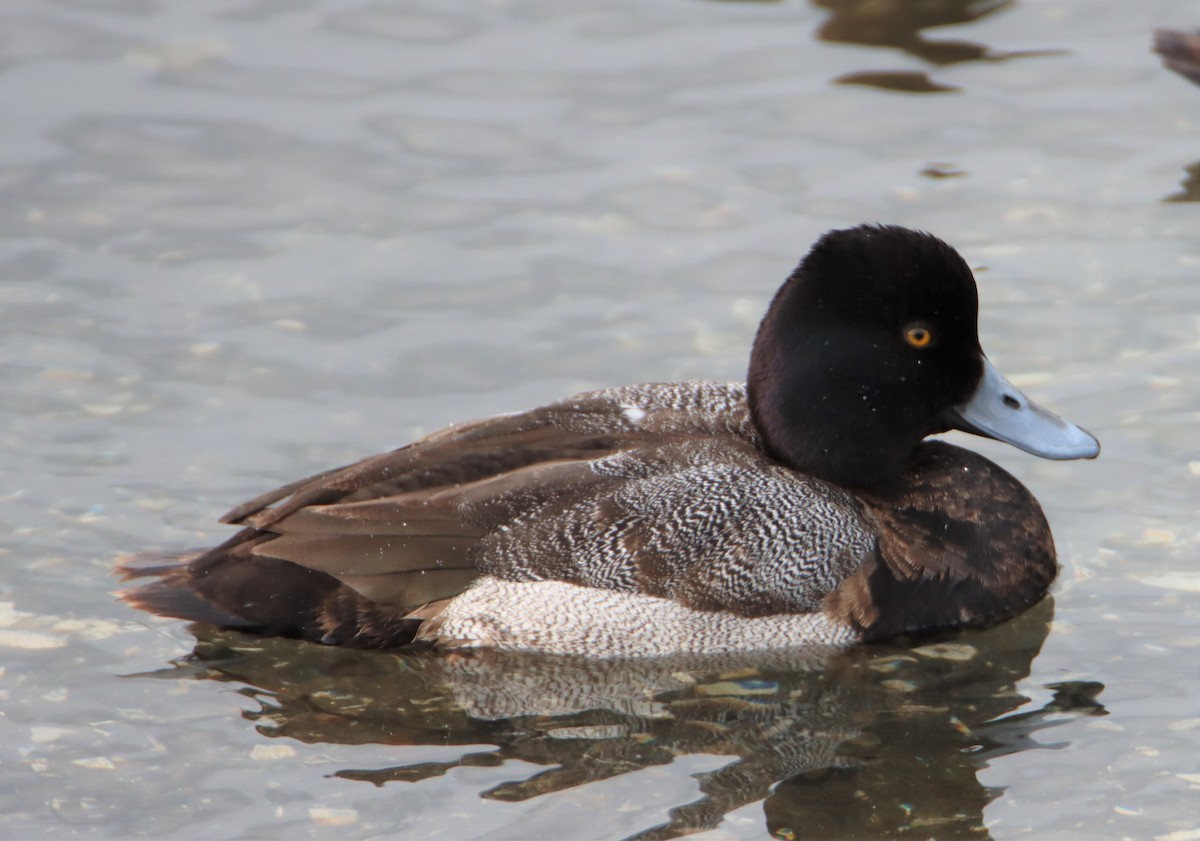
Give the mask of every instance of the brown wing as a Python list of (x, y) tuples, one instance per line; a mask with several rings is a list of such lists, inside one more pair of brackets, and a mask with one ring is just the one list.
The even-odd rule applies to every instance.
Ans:
[[(513, 519), (525, 508), (537, 508), (554, 496), (570, 495), (608, 480), (592, 472), (590, 458), (568, 457), (565, 448), (542, 455), (543, 460), (460, 483), (446, 483), (393, 494), (382, 488), (384, 495), (357, 501), (307, 506), (280, 518), (274, 508), (246, 518), (254, 533), (270, 532), (275, 537), (255, 543), (249, 552), (253, 557), (279, 559), (332, 576), (371, 601), (405, 613), (432, 601), (457, 595), (479, 574), (473, 549), (480, 540)], [(348, 495), (356, 498), (381, 492), (377, 483)], [(616, 445), (591, 451), (597, 457), (615, 452)], [(513, 458), (515, 451), (502, 444), (505, 458)], [(533, 458), (538, 454), (526, 451), (524, 455)]]
[[(122, 566), (126, 577), (156, 576), (159, 580), (124, 596), (131, 604), (166, 615), (329, 641), (375, 645), (408, 641), (426, 605), (458, 595), (479, 574), (474, 550), (478, 543), (527, 511), (542, 511), (558, 500), (598, 494), (621, 479), (592, 470), (595, 460), (655, 443), (744, 427), (740, 388), (710, 384), (632, 387), (593, 393), (528, 412), (451, 427), (408, 446), (284, 486), (233, 509), (221, 521), (246, 527), (230, 540), (179, 565), (138, 569), (133, 563)], [(696, 401), (715, 403), (719, 412), (696, 413)]]

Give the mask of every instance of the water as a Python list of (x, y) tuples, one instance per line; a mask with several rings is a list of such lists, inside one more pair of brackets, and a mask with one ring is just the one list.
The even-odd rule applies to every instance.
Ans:
[[(1200, 27), (1193, 2), (938, 4), (652, 2), (324, 3), (301, 0), (184, 4), (139, 0), (11, 0), (0, 14), (0, 232), (0, 519), (0, 804), (6, 837), (350, 838), (660, 838), (694, 831), (699, 838), (1200, 838), (1200, 669), (1200, 445), (1200, 242), (1194, 179), (1200, 156), (1200, 88), (1165, 70), (1149, 49), (1154, 26)], [(111, 561), (121, 550), (177, 551), (222, 539), (217, 515), (278, 483), (405, 442), (451, 421), (526, 407), (593, 386), (693, 377), (738, 378), (764, 302), (821, 230), (872, 219), (929, 229), (960, 248), (979, 275), (984, 348), (1029, 395), (1097, 433), (1106, 449), (1097, 463), (1047, 463), (985, 441), (962, 439), (1017, 474), (1040, 498), (1054, 527), (1063, 569), (1053, 603), (1002, 627), (913, 650), (887, 647), (840, 655), (607, 667), (526, 657), (440, 658), (342, 651), (195, 629), (135, 613), (112, 599)]]

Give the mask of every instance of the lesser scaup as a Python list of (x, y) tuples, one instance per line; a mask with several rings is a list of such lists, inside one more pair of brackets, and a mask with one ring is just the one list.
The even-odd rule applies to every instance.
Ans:
[(1050, 459), (1092, 458), (1100, 451), (1095, 437), (1034, 404), (1003, 378), (982, 353), (977, 334), (977, 292), (971, 272), (957, 252), (932, 235), (890, 226), (862, 226), (828, 233), (819, 240), (774, 297), (756, 335), (746, 384), (706, 382), (637, 385), (590, 392), (533, 410), (454, 426), (396, 450), (289, 484), (237, 507), (221, 520), (244, 528), (223, 544), (173, 563), (126, 561), (122, 573), (156, 580), (123, 595), (137, 607), (168, 616), (331, 643), (368, 647), (418, 643), (613, 656), (701, 653), (855, 641), (992, 624), (1043, 598), (1058, 569), (1050, 530), (1038, 502), (1015, 478), (975, 452), (924, 438), (953, 428), (986, 435)]

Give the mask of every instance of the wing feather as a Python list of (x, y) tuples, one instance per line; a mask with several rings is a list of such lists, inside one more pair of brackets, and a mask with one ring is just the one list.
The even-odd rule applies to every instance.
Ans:
[[(637, 570), (662, 569), (678, 546), (646, 537), (653, 529), (635, 522), (644, 500), (613, 501), (620, 488), (677, 470), (673, 458), (700, 458), (688, 448), (722, 438), (742, 457), (757, 458), (760, 453), (740, 385), (697, 383), (637, 386), (594, 392), (530, 411), (450, 427), (407, 446), (276, 488), (232, 509), (221, 520), (244, 528), (224, 543), (179, 565), (153, 570), (158, 590), (189, 589), (207, 608), (160, 591), (141, 602), (185, 618), (233, 617), (240, 624), (318, 639), (353, 639), (355, 644), (408, 639), (432, 607), (458, 595), (483, 571), (518, 578), (559, 577), (567, 581), (576, 569), (589, 568), (593, 586), (616, 586), (600, 573), (608, 562), (632, 573), (631, 586), (651, 591), (663, 584)], [(613, 534), (625, 538), (617, 558), (597, 557)], [(694, 502), (694, 496), (673, 501), (669, 495), (657, 501), (662, 511)]]

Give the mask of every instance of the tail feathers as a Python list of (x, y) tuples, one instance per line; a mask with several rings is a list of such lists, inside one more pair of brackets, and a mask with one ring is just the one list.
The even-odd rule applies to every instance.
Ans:
[(124, 581), (147, 577), (162, 577), (185, 566), (203, 553), (198, 551), (179, 553), (128, 553), (120, 555), (114, 563), (114, 574)]
[(144, 572), (140, 575), (161, 574), (162, 578), (152, 583), (119, 593), (120, 599), (135, 608), (163, 616), (210, 624), (222, 627), (251, 630), (259, 627), (256, 623), (219, 609), (199, 596), (178, 575), (172, 576), (170, 572), (178, 570), (172, 567), (162, 567), (167, 573)]
[[(119, 598), (132, 607), (163, 616), (227, 628), (361, 647), (382, 647), (410, 643), (421, 621), (404, 616), (408, 609), (399, 604), (377, 603), (333, 576), (280, 559), (265, 557), (232, 557), (212, 551), (173, 556), (146, 554), (121, 557), (116, 571), (124, 580), (154, 578), (148, 583), (117, 593)], [(463, 571), (450, 569), (423, 578), (418, 574), (379, 577), (380, 583), (367, 576), (368, 583), (377, 589), (392, 578), (415, 578), (412, 597), (426, 603), (448, 589), (457, 592), (449, 578), (463, 577), (457, 588), (467, 585)]]
[(256, 627), (255, 623), (218, 608), (199, 596), (191, 587), (187, 566), (190, 562), (203, 555), (202, 550), (174, 554), (152, 553), (133, 553), (120, 556), (115, 562), (114, 573), (124, 581), (146, 578), (157, 578), (153, 582), (117, 593), (118, 598), (135, 608), (163, 616), (228, 627), (251, 629)]

